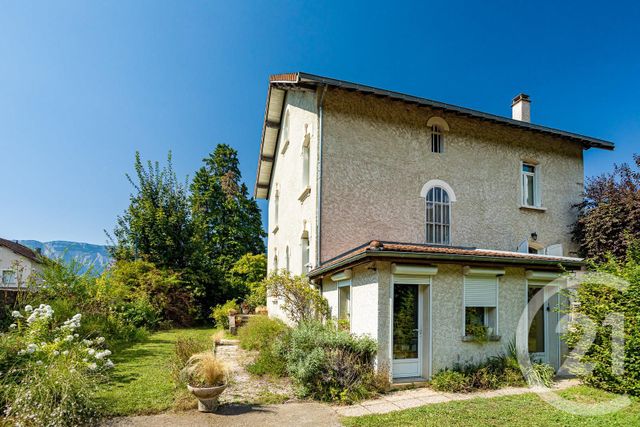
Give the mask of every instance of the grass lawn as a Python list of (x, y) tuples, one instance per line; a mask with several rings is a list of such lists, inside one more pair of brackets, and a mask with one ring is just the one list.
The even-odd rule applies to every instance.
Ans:
[[(594, 417), (586, 417), (571, 415), (556, 409), (542, 400), (535, 393), (516, 396), (458, 401), (429, 405), (417, 408), (380, 415), (343, 418), (342, 422), (347, 426), (516, 426), (569, 426), (573, 427), (634, 426), (640, 425), (640, 400), (634, 399), (632, 405), (616, 413)], [(563, 397), (583, 403), (591, 403), (611, 399), (613, 395), (584, 386), (580, 386), (565, 390), (560, 393)]]
[(107, 415), (124, 415), (157, 413), (172, 407), (175, 394), (174, 385), (171, 375), (170, 362), (174, 349), (175, 340), (180, 336), (186, 336), (210, 340), (215, 330), (211, 328), (203, 329), (175, 329), (151, 334), (144, 342), (138, 343), (114, 353), (113, 359), (115, 366), (111, 381), (102, 387), (98, 394), (98, 398), (105, 408)]

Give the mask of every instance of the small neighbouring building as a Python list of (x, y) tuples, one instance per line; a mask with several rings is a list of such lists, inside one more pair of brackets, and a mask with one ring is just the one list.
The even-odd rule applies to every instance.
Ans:
[(38, 275), (42, 270), (42, 264), (44, 259), (41, 254), (21, 244), (16, 241), (0, 238), (0, 290), (13, 292), (21, 288), (25, 288), (38, 280)]
[[(528, 337), (528, 352), (558, 368), (565, 350), (556, 331), (558, 295), (550, 295), (540, 309), (529, 312), (527, 304), (548, 282), (582, 268), (569, 232), (576, 218), (572, 206), (581, 201), (583, 186), (583, 150), (615, 148), (612, 142), (531, 123), (531, 99), (522, 93), (512, 100), (512, 118), (508, 118), (432, 100), (305, 73), (271, 75), (269, 83), (254, 196), (268, 200), (268, 270), (308, 275), (331, 305), (333, 317), (347, 324), (352, 333), (369, 335), (378, 341), (378, 365), (387, 364), (394, 379), (425, 378), (454, 364), (480, 360), (504, 350), (513, 338), (523, 311), (531, 322)], [(268, 298), (270, 316), (284, 317), (278, 299)]]

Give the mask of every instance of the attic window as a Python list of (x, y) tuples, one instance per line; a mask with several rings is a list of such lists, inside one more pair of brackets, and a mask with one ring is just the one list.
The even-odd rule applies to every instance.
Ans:
[(433, 125), (431, 128), (431, 153), (442, 153), (444, 148), (444, 138), (442, 128), (438, 125)]

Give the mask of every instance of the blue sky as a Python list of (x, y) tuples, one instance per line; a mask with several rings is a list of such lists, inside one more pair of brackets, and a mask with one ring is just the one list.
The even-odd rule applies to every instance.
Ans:
[(589, 150), (585, 155), (587, 176), (609, 171), (615, 162), (629, 161), (633, 152), (640, 152), (640, 7), (637, 3), (567, 2), (453, 2), (286, 2), (112, 1), (0, 2), (0, 232), (0, 236), (14, 239), (65, 240), (105, 243), (104, 229), (112, 229), (116, 216), (126, 208), (131, 188), (123, 174), (131, 172), (134, 152), (139, 149), (144, 159), (163, 160), (172, 149), (175, 169), (181, 177), (192, 174), (217, 143), (226, 143), (238, 149), (244, 180), (253, 188), (269, 73), (304, 71), (426, 97), (506, 116), (510, 115), (510, 99), (520, 91), (532, 95), (532, 122), (617, 142), (616, 152)]

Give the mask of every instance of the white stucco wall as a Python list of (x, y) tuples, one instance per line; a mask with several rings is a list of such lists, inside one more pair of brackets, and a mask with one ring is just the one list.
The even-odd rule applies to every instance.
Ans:
[[(10, 250), (10, 249), (0, 246), (0, 275), (3, 270), (12, 270), (16, 271), (17, 279), (20, 285), (21, 286), (25, 286), (32, 275), (35, 277), (36, 272), (40, 271), (40, 266), (31, 260)], [(2, 287), (2, 283), (0, 281), (0, 287)]]
[[(267, 254), (268, 258), (268, 273), (275, 270), (274, 260), (277, 253), (279, 270), (286, 268), (286, 249), (289, 248), (289, 272), (294, 275), (303, 274), (302, 236), (304, 229), (308, 233), (310, 248), (310, 260), (312, 267), (316, 265), (316, 232), (318, 143), (316, 94), (314, 92), (288, 91), (286, 98), (270, 189), (268, 222), (267, 226), (268, 236)], [(303, 145), (306, 140), (309, 145), (309, 182), (310, 192), (301, 202), (300, 198), (305, 188), (303, 184)], [(267, 307), (271, 316), (284, 317), (279, 303), (272, 298), (268, 298)], [(283, 154), (285, 141), (284, 118), (288, 111), (289, 120), (288, 145)], [(275, 219), (276, 191), (279, 195), (279, 212), (277, 225)]]

